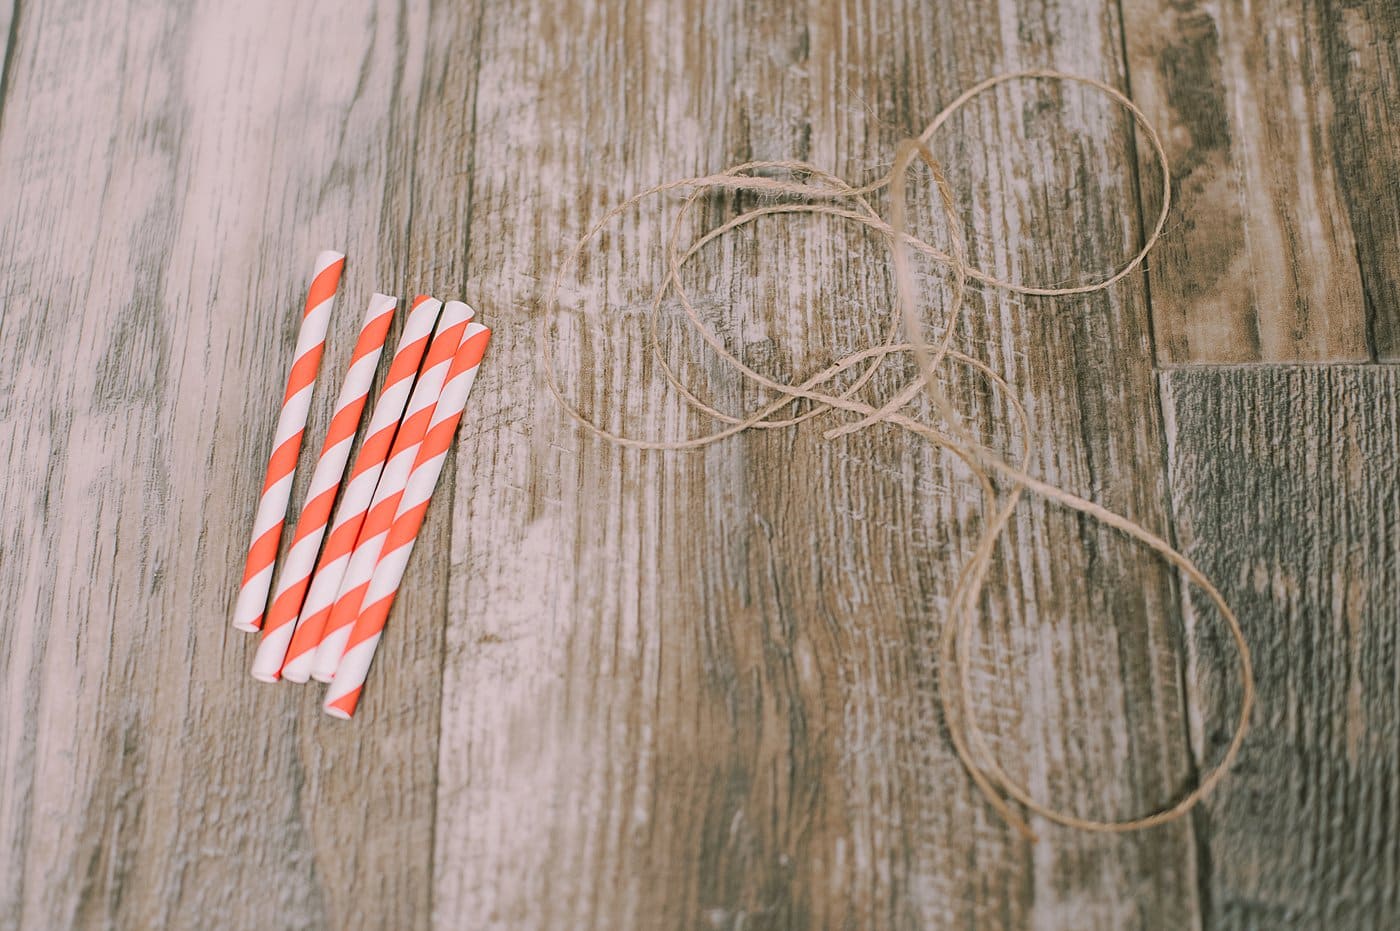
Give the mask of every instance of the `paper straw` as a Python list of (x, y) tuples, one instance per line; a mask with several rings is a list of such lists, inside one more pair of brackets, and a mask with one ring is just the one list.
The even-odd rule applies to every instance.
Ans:
[(251, 632), (260, 628), (265, 610), (308, 413), (326, 336), (331, 308), (344, 265), (344, 255), (334, 251), (324, 251), (317, 256), (285, 393), (274, 437), (273, 448), (255, 517), (247, 562), (233, 616), (233, 627)]
[(421, 444), (392, 525), (347, 644), (324, 701), (325, 712), (344, 719), (353, 715), (383, 630), (455, 434), (491, 333), (485, 326), (473, 323), (468, 329), (433, 414), (433, 422)]
[(347, 565), (391, 447), (440, 310), (442, 302), (422, 294), (414, 299), (388, 372), (341, 499), (324, 548), (315, 569), (288, 647), (281, 676), (291, 682), (305, 682), (310, 678), (311, 665)]
[(275, 593), (262, 626), (262, 635), (252, 666), (252, 676), (263, 681), (276, 682), (299, 613), (349, 457), (397, 303), (396, 298), (377, 293), (371, 297), (296, 526), (289, 551), (282, 564)]
[(445, 379), (473, 311), (464, 303), (453, 301), (445, 305), (442, 318), (407, 409), (340, 586), (340, 590), (317, 649), (311, 675), (320, 681), (330, 681), (345, 647), (385, 539), (391, 526), (420, 444), (427, 431)]

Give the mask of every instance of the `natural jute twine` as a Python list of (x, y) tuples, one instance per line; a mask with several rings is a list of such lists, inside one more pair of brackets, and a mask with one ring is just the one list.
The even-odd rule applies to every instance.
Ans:
[[(612, 208), (591, 226), (567, 256), (550, 289), (536, 335), (546, 387), (570, 415), (589, 432), (619, 446), (648, 450), (698, 449), (749, 429), (786, 428), (829, 412), (846, 412), (853, 417), (823, 433), (828, 440), (877, 423), (896, 425), (956, 455), (973, 472), (993, 513), (971, 556), (958, 573), (941, 639), (940, 698), (956, 752), (977, 786), (1003, 818), (1029, 839), (1035, 836), (1008, 799), (1054, 822), (1090, 832), (1125, 832), (1162, 824), (1183, 816), (1217, 785), (1239, 752), (1255, 698), (1250, 652), (1235, 614), (1209, 579), (1175, 547), (1137, 522), (1027, 473), (1032, 424), (1009, 384), (985, 363), (951, 347), (969, 279), (991, 288), (1035, 296), (1068, 296), (1105, 290), (1139, 267), (1160, 237), (1171, 205), (1168, 162), (1158, 134), (1142, 112), (1118, 90), (1097, 80), (1049, 70), (1032, 70), (994, 76), (972, 87), (945, 107), (918, 136), (899, 143), (890, 173), (872, 183), (860, 187), (800, 160), (749, 162), (712, 175), (682, 179), (651, 187)], [(1243, 694), (1233, 737), (1221, 758), (1201, 776), (1196, 787), (1172, 804), (1147, 815), (1122, 821), (1085, 819), (1038, 802), (1000, 768), (968, 708), (968, 648), (977, 620), (977, 608), (997, 543), (1020, 499), (1028, 492), (1095, 519), (1146, 545), (1213, 600), (1237, 647)], [(1096, 89), (1127, 110), (1153, 150), (1162, 172), (1161, 211), (1142, 249), (1109, 277), (1072, 287), (1041, 287), (1004, 280), (967, 264), (965, 240), (951, 188), (927, 143), (950, 117), (973, 98), (1005, 82), (1030, 80), (1069, 82)], [(681, 283), (681, 269), (711, 241), (760, 217), (782, 214), (815, 214), (841, 218), (874, 231), (890, 246), (900, 314), (884, 343), (857, 351), (794, 385), (768, 377), (739, 360), (701, 320)], [(722, 424), (708, 434), (673, 440), (630, 437), (602, 428), (562, 393), (552, 349), (560, 286), (587, 247), (613, 219), (653, 197), (673, 190), (686, 193), (664, 249), (667, 272), (651, 303), (648, 338), (659, 370), (692, 408)], [(775, 394), (777, 398), (742, 416), (728, 414), (703, 401), (667, 363), (655, 337), (659, 309), (669, 294), (678, 302), (686, 321), (722, 361), (750, 382)], [(973, 437), (935, 378), (944, 365), (962, 366), (988, 380), (1004, 397), (1028, 440), (1014, 464)], [(909, 233), (906, 218), (906, 175), (917, 161), (930, 172), (947, 225), (949, 244), (946, 252)], [(926, 339), (919, 313), (920, 297), (910, 270), (910, 250), (946, 267), (950, 275), (948, 313), (938, 337)], [(781, 199), (740, 213), (684, 246), (680, 243), (682, 221), (702, 198), (722, 192), (749, 192)], [(911, 353), (919, 375), (878, 408), (855, 397), (888, 356)], [(922, 391), (942, 421), (934, 427), (900, 412)], [(862, 366), (851, 385), (833, 393), (822, 389), (837, 376)], [(889, 220), (872, 208), (869, 195), (888, 189)], [(803, 398), (812, 405), (804, 412), (782, 416), (784, 409)]]

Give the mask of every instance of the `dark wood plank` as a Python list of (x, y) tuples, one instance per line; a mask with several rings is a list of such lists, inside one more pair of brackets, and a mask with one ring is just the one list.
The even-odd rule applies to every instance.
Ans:
[(18, 36), (17, 0), (0, 0), (0, 128), (3, 128), (3, 110), (13, 59), (11, 53)]
[(1151, 264), (1153, 315), (1159, 361), (1166, 363), (1263, 361), (1352, 360), (1395, 356), (1400, 325), (1400, 103), (1400, 8), (1388, 0), (1336, 3), (1297, 0), (1265, 4), (1148, 1), (1123, 3), (1132, 95), (1160, 129), (1172, 162), (1177, 211)]
[[(1400, 641), (1400, 369), (1381, 367), (1260, 367), (1173, 371), (1161, 377), (1171, 448), (1171, 478), (1178, 531), (1186, 552), (1217, 581), (1244, 624), (1256, 660), (1259, 691), (1254, 726), (1233, 774), (1206, 804), (1197, 822), (1207, 928), (1394, 928), (1400, 918)], [(1209, 605), (1193, 597), (1186, 618), (1191, 656), (1195, 747), (1207, 756), (1219, 751), (1240, 695), (1231, 652)]]
[(1318, 41), (1333, 99), (1333, 115), (1330, 138), (1331, 150), (1354, 234), (1373, 352), (1380, 360), (1400, 360), (1400, 6), (1389, 0), (1350, 0), (1344, 3), (1318, 3)]
[[(0, 621), (0, 864), (0, 927), (416, 927), (429, 912), (439, 655), (436, 642), (406, 644), (384, 700), (350, 728), (320, 715), (315, 690), (255, 683), (246, 673), (255, 641), (230, 630), (228, 618), (313, 254), (336, 245), (351, 256), (309, 435), (319, 437), (368, 294), (423, 275), (408, 262), (416, 116), (431, 36), (426, 15), (385, 4), (354, 11), (337, 4), (160, 4), (60, 2), (24, 5), (0, 136), (0, 272), (6, 313), (0, 334), (1, 592), (8, 607)], [(429, 605), (441, 592), (412, 595), (410, 607)]]
[[(1196, 920), (1194, 841), (1186, 823), (1136, 837), (1090, 837), (1049, 828), (1038, 846), (1021, 842), (986, 806), (956, 762), (936, 706), (934, 653), (947, 593), (980, 521), (974, 486), (954, 463), (894, 431), (870, 431), (824, 444), (820, 425), (750, 436), (690, 456), (625, 453), (581, 435), (538, 390), (532, 332), (550, 276), (585, 223), (646, 184), (754, 158), (807, 157), (859, 179), (884, 170), (898, 141), (974, 80), (1007, 69), (1048, 64), (1121, 81), (1119, 27), (1111, 12), (1077, 3), (843, 3), (811, 7), (737, 2), (484, 6), (475, 135), (469, 286), (499, 330), (461, 439), (439, 777), (436, 906), (441, 927), (1192, 927)], [(1010, 769), (1052, 801), (1104, 818), (1147, 811), (1176, 795), (1190, 778), (1174, 639), (1177, 603), (1166, 573), (1121, 539), (1037, 504), (1019, 516), (989, 598), (990, 617), (976, 651), (977, 711)], [(1131, 135), (1120, 113), (1079, 91), (1017, 85), (968, 111), (935, 146), (952, 170), (977, 260), (1003, 273), (1062, 281), (1107, 271), (1139, 241)], [(1165, 483), (1142, 283), (1137, 277), (1108, 295), (1058, 304), (976, 296), (961, 343), (986, 356), (1033, 402), (1044, 437), (1036, 469), (1163, 530)], [(802, 374), (884, 330), (890, 298), (884, 248), (838, 225), (786, 221), (760, 224), (764, 255), (744, 239), (713, 252), (696, 273), (706, 312), (746, 358), (777, 374)], [(646, 359), (639, 323), (665, 221), (633, 215), (608, 237), (570, 294), (558, 351), (568, 392), (628, 429), (697, 429)], [(730, 407), (754, 401), (700, 355), (704, 387)], [(963, 403), (996, 404), (963, 383)]]

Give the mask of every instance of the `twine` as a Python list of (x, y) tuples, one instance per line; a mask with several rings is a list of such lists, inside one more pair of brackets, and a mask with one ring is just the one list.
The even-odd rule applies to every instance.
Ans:
[[(1011, 800), (1052, 822), (1090, 832), (1128, 832), (1166, 823), (1185, 815), (1218, 784), (1234, 761), (1245, 735), (1255, 693), (1250, 653), (1236, 615), (1210, 580), (1179, 549), (1138, 523), (1027, 472), (1033, 430), (1027, 411), (1007, 382), (983, 362), (953, 348), (952, 341), (969, 282), (1024, 295), (1055, 297), (1102, 292), (1138, 268), (1162, 235), (1171, 199), (1168, 161), (1159, 136), (1142, 111), (1117, 89), (1094, 79), (1048, 70), (1030, 70), (994, 76), (965, 91), (940, 112), (918, 137), (900, 142), (890, 173), (861, 187), (803, 161), (750, 161), (716, 174), (677, 180), (651, 187), (611, 208), (589, 228), (567, 256), (550, 287), (536, 333), (546, 387), (566, 412), (588, 432), (617, 446), (645, 450), (699, 449), (750, 429), (784, 429), (829, 412), (846, 412), (855, 418), (824, 431), (828, 440), (880, 423), (897, 426), (955, 455), (972, 471), (994, 513), (956, 579), (940, 641), (939, 697), (957, 756), (990, 805), (1025, 838), (1036, 839), (1025, 818), (1010, 805)], [(999, 766), (969, 708), (969, 644), (976, 629), (977, 609), (996, 546), (1022, 496), (1027, 492), (1089, 517), (1138, 540), (1206, 594), (1215, 605), (1237, 649), (1243, 696), (1232, 738), (1222, 756), (1181, 799), (1146, 815), (1124, 820), (1091, 820), (1036, 800)], [(1128, 111), (1151, 147), (1162, 172), (1161, 211), (1141, 250), (1108, 277), (1071, 287), (1041, 287), (1002, 279), (968, 264), (964, 234), (948, 179), (927, 146), (934, 134), (971, 99), (1005, 82), (1046, 79), (1094, 88)], [(877, 233), (891, 248), (899, 314), (884, 342), (852, 353), (796, 384), (768, 377), (740, 361), (701, 320), (680, 280), (681, 269), (713, 240), (760, 217), (811, 213), (850, 221)], [(649, 199), (674, 190), (686, 192), (665, 247), (666, 273), (652, 300), (646, 326), (653, 358), (666, 379), (692, 409), (722, 424), (704, 435), (668, 440), (627, 436), (600, 426), (562, 393), (551, 347), (561, 283), (587, 247), (613, 220)], [(720, 359), (746, 380), (777, 397), (740, 417), (707, 404), (668, 364), (655, 336), (661, 303), (673, 294), (687, 322)], [(934, 377), (942, 366), (961, 366), (986, 379), (1005, 399), (1027, 440), (1015, 464), (975, 439)], [(948, 228), (949, 246), (946, 252), (909, 233), (906, 216), (906, 175), (916, 162), (928, 168)], [(926, 339), (918, 309), (919, 295), (910, 270), (911, 251), (945, 267), (951, 275), (949, 312), (941, 333)], [(700, 200), (724, 192), (746, 192), (790, 199), (744, 211), (681, 247), (681, 223)], [(908, 353), (916, 363), (917, 377), (878, 408), (855, 397), (887, 357)], [(935, 427), (900, 412), (922, 392), (942, 421)], [(890, 205), (888, 221), (871, 206), (869, 196), (886, 190)], [(853, 382), (840, 391), (822, 390), (835, 377), (860, 368)], [(812, 404), (806, 411), (780, 416), (799, 400)], [(793, 180), (767, 176), (786, 172)]]

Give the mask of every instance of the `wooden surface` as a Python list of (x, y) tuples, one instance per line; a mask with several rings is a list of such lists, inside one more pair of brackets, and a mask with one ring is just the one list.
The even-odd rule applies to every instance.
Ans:
[[(54, 0), (0, 6), (7, 43), (0, 108), (0, 594), (0, 929), (75, 927), (924, 928), (1388, 927), (1400, 920), (1397, 621), (1400, 617), (1397, 369), (1385, 365), (1176, 368), (1204, 361), (1379, 360), (1400, 355), (1396, 15), (1388, 4), (1294, 4), (1282, 14), (1145, 0), (1117, 7), (1074, 0), (650, 4), (153, 4)], [(860, 181), (886, 171), (896, 144), (978, 77), (1038, 65), (1092, 75), (1130, 91), (1165, 131), (1179, 203), (1150, 267), (1100, 296), (1055, 302), (975, 292), (958, 342), (1008, 378), (1036, 417), (1034, 471), (1179, 539), (1235, 603), (1257, 653), (1261, 702), (1238, 770), (1194, 817), (1142, 834), (1092, 837), (1042, 824), (1038, 843), (1023, 842), (985, 806), (954, 757), (936, 700), (940, 615), (984, 514), (966, 470), (902, 434), (877, 428), (825, 442), (825, 422), (743, 436), (695, 454), (626, 453), (580, 433), (539, 390), (532, 333), (552, 271), (585, 223), (638, 187), (752, 158), (807, 158)], [(246, 674), (254, 643), (227, 624), (309, 257), (327, 245), (350, 257), (323, 373), (338, 378), (362, 303), (372, 290), (467, 297), (497, 333), (354, 724), (319, 715), (316, 689), (257, 684)], [(1215, 620), (1155, 561), (1117, 535), (1029, 502), (998, 556), (974, 653), (975, 713), (1005, 765), (1040, 797), (1092, 817), (1126, 817), (1170, 802), (1214, 756), (1238, 696)], [(1015, 278), (1070, 282), (1110, 270), (1140, 242), (1158, 182), (1121, 113), (1081, 90), (1018, 83), (976, 102), (938, 136), (976, 263)], [(703, 311), (741, 356), (764, 371), (796, 378), (882, 333), (891, 294), (880, 244), (832, 222), (766, 222), (706, 254), (692, 284)], [(701, 428), (647, 362), (640, 322), (670, 201), (659, 217), (628, 216), (570, 286), (557, 349), (569, 394), (619, 427), (673, 434)], [(1017, 445), (999, 400), (970, 382), (950, 386), (995, 443)], [(700, 386), (733, 410), (756, 399), (692, 346)], [(320, 391), (309, 436), (324, 430), (332, 391)], [(875, 382), (886, 396), (908, 373), (891, 370)]]
[(1400, 148), (1400, 6), (1389, 0), (1288, 0), (1260, 3), (1136, 0), (1122, 4), (1132, 94), (1163, 134), (1180, 200), (1167, 237), (1152, 261), (1153, 314), (1159, 360), (1165, 363), (1272, 361), (1359, 361), (1400, 357)]
[[(1396, 831), (1395, 787), (1400, 780), (1400, 545), (1400, 370), (1393, 366), (1177, 370), (1162, 377), (1178, 535), (1187, 553), (1215, 579), (1243, 619), (1259, 664), (1259, 714), (1235, 772), (1194, 821), (1198, 843), (1209, 868), (1201, 896), (1206, 923), (1215, 927), (1385, 928), (1400, 920), (1400, 835)], [(1191, 703), (1200, 710), (1191, 730), (1197, 757), (1218, 752), (1231, 722), (1226, 710), (1238, 701), (1238, 684), (1228, 674), (1233, 658), (1208, 603), (1192, 597), (1185, 613)]]

